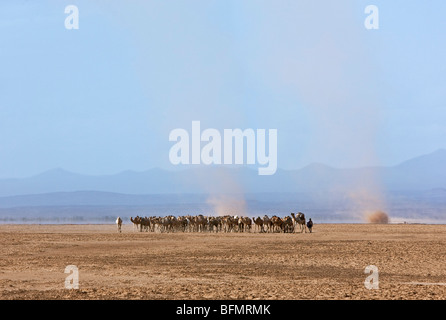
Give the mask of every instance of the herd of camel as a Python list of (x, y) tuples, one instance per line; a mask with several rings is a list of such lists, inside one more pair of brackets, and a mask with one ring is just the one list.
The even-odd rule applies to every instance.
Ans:
[[(130, 220), (133, 224), (135, 229), (139, 231), (154, 232), (249, 232), (275, 232), (294, 233), (297, 229), (301, 232), (307, 232), (307, 224), (304, 213), (299, 212), (298, 214), (293, 213), (289, 216), (281, 218), (275, 215), (270, 218), (266, 215), (263, 217), (252, 218), (240, 216), (207, 216), (199, 215), (193, 216), (189, 215), (176, 217), (171, 215), (163, 217), (131, 217)], [(118, 226), (118, 231), (121, 232), (122, 219), (119, 216), (116, 222)], [(312, 223), (308, 227), (311, 233)]]

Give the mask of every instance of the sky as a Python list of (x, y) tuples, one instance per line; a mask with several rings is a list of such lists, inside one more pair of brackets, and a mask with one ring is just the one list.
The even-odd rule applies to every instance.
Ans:
[[(0, 178), (27, 177), (55, 168), (93, 175), (117, 173), (126, 170), (142, 171), (157, 167), (172, 170), (177, 168), (169, 162), (169, 133), (176, 128), (191, 130), (191, 121), (201, 121), (201, 128), (214, 128), (221, 131), (228, 128), (278, 129), (278, 167), (282, 169), (298, 169), (315, 162), (341, 168), (382, 165), (395, 165), (407, 159), (446, 147), (446, 18), (446, 2), (438, 0), (428, 2), (418, 1), (309, 0), (305, 1), (226, 0), (106, 1), (19, 1), (7, 0), (0, 3)], [(379, 8), (379, 30), (369, 30), (364, 27), (365, 7), (371, 3)], [(65, 8), (70, 4), (79, 8), (79, 29), (65, 29)]]

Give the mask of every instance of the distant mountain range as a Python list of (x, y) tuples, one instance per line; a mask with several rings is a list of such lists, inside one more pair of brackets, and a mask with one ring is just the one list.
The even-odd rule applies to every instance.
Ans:
[(0, 180), (0, 222), (87, 223), (93, 222), (112, 223), (118, 215), (128, 221), (130, 216), (141, 215), (222, 214), (243, 212), (250, 215), (275, 214), (282, 215), (296, 210), (306, 212), (319, 221), (363, 221), (363, 209), (386, 209), (396, 221), (425, 221), (446, 222), (446, 150), (439, 150), (430, 154), (418, 157), (391, 167), (374, 167), (339, 169), (320, 164), (312, 164), (299, 170), (278, 170), (274, 176), (259, 176), (256, 170), (244, 167), (235, 168), (223, 167), (192, 167), (188, 169), (173, 171), (154, 169), (142, 172), (125, 171), (115, 175), (91, 176), (73, 173), (62, 169), (54, 169), (29, 178)]
[(92, 176), (74, 173), (61, 169), (53, 169), (28, 178), (14, 179), (0, 179), (0, 197), (35, 194), (63, 192), (92, 191), (117, 193), (130, 195), (153, 194), (159, 195), (166, 194), (208, 194), (231, 193), (261, 193), (342, 192), (365, 187), (377, 187), (384, 192), (402, 190), (407, 191), (428, 190), (438, 188), (446, 188), (446, 150), (440, 149), (430, 154), (417, 157), (395, 166), (387, 167), (371, 167), (340, 169), (321, 164), (312, 164), (298, 170), (284, 170), (278, 169), (275, 175), (269, 176), (259, 176), (256, 170), (245, 167), (234, 168), (219, 166), (204, 166), (187, 168), (183, 170), (173, 171), (158, 169), (153, 169), (141, 172), (126, 171), (113, 175)]

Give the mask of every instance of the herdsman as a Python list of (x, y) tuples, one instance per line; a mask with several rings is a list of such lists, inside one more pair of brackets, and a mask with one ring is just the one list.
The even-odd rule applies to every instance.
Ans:
[(309, 230), (311, 234), (312, 231), (313, 223), (311, 219), (311, 217), (307, 223), (307, 227)]

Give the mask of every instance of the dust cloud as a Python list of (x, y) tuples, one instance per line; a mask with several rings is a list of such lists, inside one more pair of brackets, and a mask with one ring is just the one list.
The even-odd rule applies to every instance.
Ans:
[(375, 212), (367, 214), (366, 217), (366, 219), (368, 223), (381, 224), (386, 224), (389, 222), (389, 218), (388, 214), (382, 211), (375, 211)]

